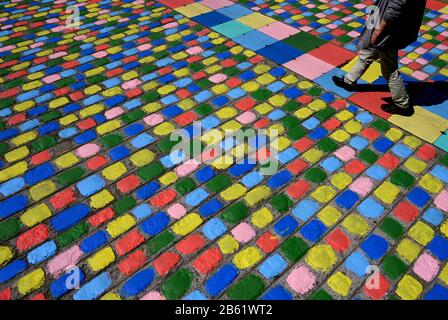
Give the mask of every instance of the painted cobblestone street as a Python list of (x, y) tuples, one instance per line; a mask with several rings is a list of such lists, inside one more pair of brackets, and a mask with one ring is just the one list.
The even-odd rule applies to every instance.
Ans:
[[(390, 116), (379, 109), (387, 96), (378, 63), (374, 63), (362, 79), (365, 85), (377, 86), (378, 90), (353, 93), (335, 87), (330, 77), (348, 71), (356, 55), (355, 41), (363, 28), (365, 8), (373, 1), (156, 0), (82, 0), (63, 1), (0, 0), (0, 300), (25, 299), (372, 299), (448, 299), (448, 96), (445, 84), (448, 79), (448, 4), (429, 0), (420, 39), (400, 53), (401, 70), (417, 105), (413, 117)], [(279, 168), (274, 175), (262, 175), (262, 159), (267, 147), (259, 144), (255, 152), (228, 142), (221, 145), (237, 159), (231, 164), (209, 152), (213, 134), (250, 129), (279, 132), (275, 143)], [(192, 137), (191, 143), (210, 161), (187, 159), (172, 162), (170, 134), (183, 127)], [(80, 27), (67, 27), (74, 5), (79, 9)], [(369, 270), (378, 270), (375, 287), (371, 287)], [(193, 126), (197, 121), (205, 131), (194, 136)]]

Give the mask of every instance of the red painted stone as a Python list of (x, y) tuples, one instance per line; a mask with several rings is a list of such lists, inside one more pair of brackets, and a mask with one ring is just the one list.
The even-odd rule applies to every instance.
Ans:
[(95, 170), (99, 168), (108, 163), (108, 160), (103, 156), (95, 156), (87, 161), (86, 163), (86, 167), (91, 170)]
[(172, 268), (180, 261), (180, 257), (178, 254), (170, 252), (165, 252), (156, 259), (154, 261), (154, 266), (157, 272), (162, 276), (166, 274), (171, 271)]
[(127, 275), (128, 276), (130, 275), (143, 266), (146, 260), (146, 256), (144, 252), (141, 250), (139, 250), (129, 255), (126, 259), (122, 261), (118, 264), (118, 268), (123, 275)]
[(304, 137), (300, 139), (292, 144), (293, 147), (299, 151), (303, 153), (304, 152), (311, 148), (314, 144), (314, 141), (306, 137)]
[[(368, 287), (367, 283), (365, 284), (364, 285), (363, 289), (366, 294), (367, 295), (372, 299), (377, 300), (382, 299), (386, 294), (390, 287), (390, 283), (383, 275), (379, 274), (378, 277), (378, 285), (377, 287), (373, 286)], [(371, 283), (369, 280), (374, 278), (369, 278), (372, 277), (376, 277), (373, 275), (366, 279)]]
[(288, 166), (285, 167), (292, 173), (296, 175), (298, 174), (308, 167), (308, 166), (307, 162), (299, 158), (286, 165)]
[(174, 190), (170, 189), (168, 189), (161, 192), (149, 200), (152, 205), (160, 208), (165, 206), (171, 202), (176, 198), (177, 194)]
[(350, 243), (351, 243), (350, 239), (343, 231), (338, 228), (333, 231), (327, 236), (326, 241), (335, 251), (344, 252), (350, 247)]
[(49, 235), (48, 227), (44, 224), (40, 224), (30, 229), (18, 236), (16, 243), (17, 249), (20, 251), (24, 251), (41, 243), (48, 239)]
[(263, 234), (259, 239), (257, 239), (256, 243), (265, 253), (269, 253), (273, 251), (279, 245), (279, 241), (275, 235), (268, 231)]
[(400, 160), (396, 157), (391, 154), (385, 154), (379, 159), (378, 159), (377, 163), (387, 169), (392, 170), (398, 167), (400, 163)]
[(38, 165), (47, 161), (51, 160), (52, 156), (50, 150), (45, 150), (36, 154), (31, 157), (31, 163), (34, 165)]
[(68, 188), (57, 193), (49, 200), (52, 205), (55, 209), (60, 209), (76, 201), (76, 195), (73, 189), (72, 188)]
[(360, 174), (365, 169), (366, 165), (360, 161), (355, 159), (351, 161), (344, 166), (344, 170), (349, 174), (354, 175)]
[(136, 230), (134, 230), (129, 233), (120, 239), (116, 242), (115, 247), (117, 252), (120, 256), (125, 254), (129, 252), (140, 244), (145, 241), (144, 237)]
[(299, 180), (292, 184), (286, 189), (286, 193), (293, 198), (296, 199), (302, 198), (308, 191), (310, 186), (308, 182), (304, 180)]
[(220, 250), (217, 248), (210, 248), (193, 261), (192, 266), (199, 272), (203, 274), (209, 274), (219, 263), (222, 259), (222, 255)]
[(402, 201), (395, 207), (393, 211), (395, 216), (400, 220), (405, 223), (408, 223), (414, 221), (419, 215), (420, 214), (418, 208), (409, 202), (407, 201)]
[(11, 288), (7, 288), (5, 289), (0, 291), (0, 300), (10, 300), (11, 298)]
[(425, 161), (429, 161), (429, 160), (433, 159), (436, 153), (435, 148), (430, 145), (426, 144), (422, 146), (417, 150), (416, 155), (420, 158)]
[(197, 234), (193, 234), (188, 236), (179, 242), (175, 245), (176, 250), (177, 250), (183, 254), (190, 254), (195, 252), (205, 244), (205, 240), (204, 239), (201, 235)]
[(96, 227), (110, 220), (114, 215), (115, 214), (113, 209), (109, 207), (107, 207), (96, 214), (88, 218), (88, 223), (95, 227)]
[(140, 181), (137, 175), (132, 174), (132, 175), (126, 177), (117, 182), (117, 187), (122, 193), (126, 193), (133, 190), (139, 186), (140, 185)]

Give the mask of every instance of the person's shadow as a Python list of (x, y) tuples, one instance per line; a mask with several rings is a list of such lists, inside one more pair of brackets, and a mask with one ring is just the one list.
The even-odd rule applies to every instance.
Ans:
[[(448, 82), (443, 81), (427, 82), (409, 81), (405, 81), (405, 85), (411, 100), (412, 105), (422, 106), (423, 107), (428, 106), (432, 106), (441, 104), (448, 100)], [(360, 92), (385, 92), (389, 91), (389, 87), (385, 84), (358, 84), (356, 90)]]

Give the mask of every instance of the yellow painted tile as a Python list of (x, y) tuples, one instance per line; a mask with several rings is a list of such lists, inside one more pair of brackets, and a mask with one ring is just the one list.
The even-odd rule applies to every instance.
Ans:
[(189, 213), (176, 222), (172, 227), (173, 232), (179, 235), (184, 236), (190, 233), (203, 223), (203, 221), (200, 215), (196, 213)]
[(239, 244), (231, 235), (227, 234), (225, 235), (217, 241), (218, 245), (220, 249), (223, 254), (230, 254), (234, 252), (239, 249)]
[(334, 251), (330, 245), (318, 244), (311, 248), (307, 253), (305, 257), (305, 261), (315, 270), (319, 272), (323, 272), (325, 273), (330, 271), (333, 266), (337, 263), (337, 257)]
[(348, 277), (341, 272), (339, 271), (330, 276), (330, 277), (327, 281), (327, 285), (335, 292), (339, 295), (344, 297), (348, 295), (349, 294), (352, 283), (352, 282), (349, 277)]
[(323, 209), (317, 214), (318, 219), (328, 227), (332, 226), (337, 223), (342, 216), (342, 214), (335, 208), (331, 206), (328, 206)]
[(413, 277), (409, 275), (405, 275), (399, 282), (396, 290), (396, 294), (401, 298), (404, 300), (415, 300), (419, 297), (423, 290), (423, 286)]
[(351, 214), (346, 217), (342, 223), (343, 227), (350, 232), (355, 235), (362, 236), (366, 236), (369, 231), (369, 225), (364, 218), (357, 214)]
[(106, 230), (113, 238), (115, 238), (119, 236), (133, 227), (136, 223), (136, 222), (133, 216), (129, 214), (125, 214), (108, 223)]
[(49, 180), (45, 180), (33, 186), (29, 189), (29, 192), (31, 197), (34, 201), (38, 201), (44, 198), (57, 190), (59, 188), (53, 182)]
[(35, 225), (46, 219), (52, 215), (51, 212), (46, 204), (42, 203), (38, 205), (29, 209), (23, 213), (20, 217), (21, 222), (28, 227), (30, 227)]
[(423, 222), (419, 221), (417, 221), (417, 223), (413, 225), (409, 231), (408, 232), (409, 237), (416, 241), (422, 245), (427, 245), (433, 238), (435, 234), (434, 230), (428, 225)]
[(19, 280), (17, 284), (18, 292), (19, 290), (20, 294), (25, 295), (34, 291), (40, 288), (44, 285), (45, 281), (45, 273), (43, 269), (39, 268), (29, 273), (20, 279)]
[(421, 247), (418, 244), (411, 240), (407, 238), (404, 238), (398, 245), (396, 249), (397, 253), (402, 257), (409, 263), (411, 263), (417, 258), (421, 251)]
[(237, 253), (232, 260), (236, 267), (240, 269), (245, 269), (249, 268), (253, 266), (261, 260), (263, 256), (262, 252), (256, 247), (252, 246), (250, 246), (246, 248)]
[(102, 249), (89, 258), (88, 257), (87, 262), (92, 271), (97, 272), (102, 270), (111, 264), (115, 259), (115, 255), (113, 251), (110, 247), (107, 247)]
[(94, 195), (90, 197), (90, 207), (97, 209), (103, 208), (107, 205), (111, 203), (115, 198), (114, 197), (107, 189), (103, 189), (103, 190)]

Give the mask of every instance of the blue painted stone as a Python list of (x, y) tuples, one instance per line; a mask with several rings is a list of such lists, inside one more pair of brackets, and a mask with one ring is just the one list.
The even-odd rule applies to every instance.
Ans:
[(435, 256), (442, 261), (444, 261), (448, 259), (448, 239), (445, 238), (439, 235), (436, 235), (431, 241), (428, 245), (427, 249)]
[(218, 295), (231, 284), (238, 274), (236, 267), (231, 264), (226, 264), (209, 278), (205, 283), (205, 288), (207, 292), (210, 296), (214, 297)]
[(346, 268), (354, 273), (359, 277), (363, 277), (366, 273), (367, 269), (370, 265), (369, 260), (361, 253), (357, 251), (355, 251), (347, 258), (344, 264)]
[(382, 237), (375, 234), (371, 234), (360, 246), (361, 248), (371, 259), (376, 260), (382, 257), (386, 252), (389, 246), (387, 241), (383, 238)]
[(285, 237), (292, 233), (298, 226), (298, 222), (290, 215), (286, 215), (278, 221), (276, 223), (273, 228), (275, 232), (279, 235), (283, 237)]
[(407, 195), (407, 198), (414, 204), (419, 207), (423, 207), (431, 198), (429, 194), (426, 191), (419, 187), (415, 187), (414, 189), (410, 191)]
[(73, 296), (74, 300), (92, 300), (97, 298), (103, 294), (112, 284), (112, 280), (107, 272), (104, 272), (91, 280), (78, 290)]
[(63, 231), (76, 224), (88, 215), (90, 211), (90, 207), (85, 204), (81, 203), (73, 206), (63, 211), (53, 218), (51, 220), (50, 225), (58, 231)]
[(223, 205), (218, 199), (214, 198), (205, 203), (199, 208), (199, 212), (201, 216), (205, 218), (206, 217), (210, 216), (218, 212), (219, 212), (219, 210), (223, 208)]
[(158, 212), (140, 224), (142, 231), (151, 236), (155, 236), (156, 235), (165, 229), (168, 225), (170, 221), (169, 217), (166, 213), (162, 212)]
[(28, 198), (24, 195), (18, 195), (11, 197), (4, 200), (0, 202), (0, 218), (6, 218), (24, 209), (28, 203)]
[(1, 268), (0, 269), (0, 283), (2, 283), (8, 281), (27, 268), (27, 264), (26, 261), (22, 260), (14, 260), (14, 261), (8, 264)]
[(327, 228), (322, 222), (316, 219), (314, 219), (307, 224), (301, 228), (300, 232), (304, 238), (313, 242), (314, 242), (318, 241), (325, 232)]
[(282, 285), (278, 285), (268, 290), (261, 298), (261, 300), (292, 300), (293, 298), (290, 292), (288, 292)]
[(346, 190), (340, 194), (335, 200), (337, 204), (343, 208), (348, 210), (349, 209), (358, 201), (359, 197), (360, 196), (356, 193), (350, 190)]
[(27, 259), (30, 264), (38, 264), (52, 256), (56, 253), (58, 248), (57, 247), (56, 243), (53, 241), (48, 241), (39, 246), (35, 248), (27, 254)]
[(101, 230), (89, 236), (82, 241), (80, 245), (81, 250), (85, 253), (90, 253), (94, 251), (100, 247), (107, 242), (108, 238), (108, 233), (102, 230)]
[(280, 254), (277, 253), (269, 257), (260, 265), (258, 269), (263, 276), (268, 279), (270, 279), (278, 275), (286, 268), (287, 264), (287, 263), (282, 257)]
[(74, 288), (68, 288), (67, 285), (72, 286), (74, 285), (73, 281), (79, 274), (79, 284), (83, 283), (85, 279), (85, 276), (81, 269), (78, 269), (79, 271), (78, 275), (75, 275), (76, 269), (72, 269), (71, 273), (66, 273), (51, 283), (49, 289), (50, 287), (50, 292), (53, 298), (57, 298), (63, 295)]
[(121, 296), (128, 298), (137, 295), (150, 285), (153, 280), (155, 276), (155, 271), (151, 268), (144, 270), (140, 271), (127, 280), (120, 291)]
[(221, 235), (226, 232), (227, 228), (223, 222), (218, 218), (213, 218), (206, 222), (202, 228), (202, 231), (206, 237), (210, 240), (214, 240), (215, 239)]

